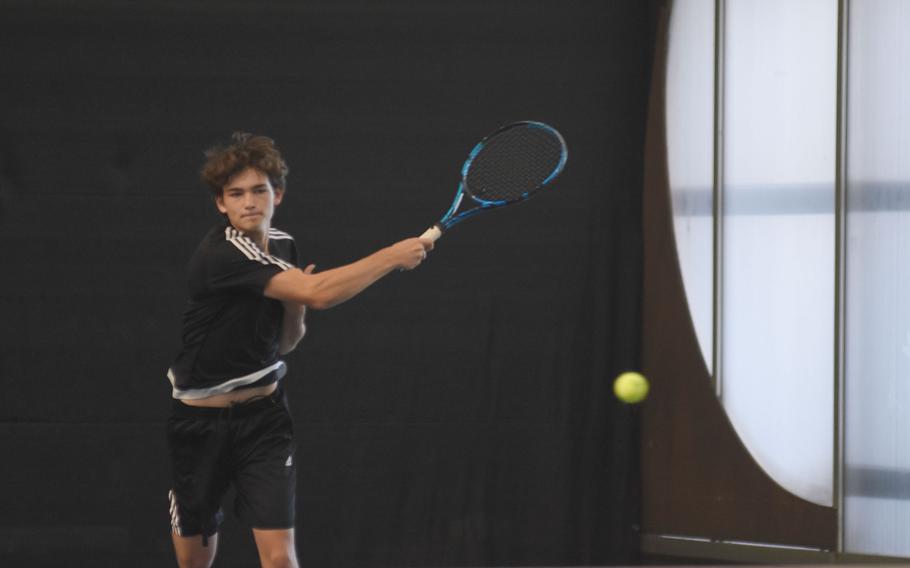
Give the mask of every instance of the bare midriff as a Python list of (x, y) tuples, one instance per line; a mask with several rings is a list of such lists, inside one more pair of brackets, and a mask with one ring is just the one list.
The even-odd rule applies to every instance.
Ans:
[(180, 401), (186, 405), (200, 407), (216, 407), (214, 408), (228, 407), (254, 398), (258, 398), (272, 394), (277, 388), (277, 382), (264, 386), (232, 391), (227, 393), (215, 395), (206, 398)]

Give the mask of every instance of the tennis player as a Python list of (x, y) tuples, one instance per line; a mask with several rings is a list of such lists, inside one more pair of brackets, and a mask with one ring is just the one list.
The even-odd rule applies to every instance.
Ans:
[(168, 440), (174, 483), (169, 495), (172, 533), (178, 563), (182, 567), (210, 567), (215, 558), (222, 515), (221, 502), (229, 486), (235, 487), (235, 513), (251, 527), (263, 567), (296, 567), (295, 518), (296, 460), (292, 421), (281, 382), (287, 368), (280, 357), (294, 349), (305, 333), (305, 308), (325, 309), (350, 299), (394, 269), (411, 270), (418, 266), (434, 246), (429, 239), (409, 238), (350, 264), (315, 274), (313, 264), (300, 270), (293, 237), (272, 227), (273, 214), (285, 194), (287, 166), (271, 138), (235, 132), (229, 146), (210, 149), (201, 175), (225, 219), (206, 234), (188, 265), (189, 301), (183, 318), (182, 347), (167, 375), (172, 385), (172, 410), (168, 422)]

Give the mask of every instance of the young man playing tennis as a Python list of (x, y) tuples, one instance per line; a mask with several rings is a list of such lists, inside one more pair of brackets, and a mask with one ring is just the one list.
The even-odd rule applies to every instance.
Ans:
[(287, 167), (271, 139), (237, 132), (230, 146), (209, 150), (201, 176), (212, 191), (216, 206), (225, 219), (206, 234), (189, 263), (189, 302), (183, 321), (182, 348), (168, 373), (173, 389), (172, 411), (168, 423), (168, 440), (174, 478), (170, 498), (172, 533), (178, 563), (182, 568), (211, 566), (215, 556), (221, 519), (221, 500), (231, 484), (236, 491), (235, 511), (251, 527), (263, 567), (297, 567), (294, 534), (296, 469), (292, 421), (280, 381), (287, 370), (280, 356), (293, 350), (305, 333), (304, 316), (306, 308), (325, 309), (350, 299), (393, 270), (411, 270), (420, 264), (434, 245), (428, 239), (408, 238), (351, 264), (316, 274), (312, 265), (300, 270), (292, 237), (271, 227), (272, 215), (284, 196)]

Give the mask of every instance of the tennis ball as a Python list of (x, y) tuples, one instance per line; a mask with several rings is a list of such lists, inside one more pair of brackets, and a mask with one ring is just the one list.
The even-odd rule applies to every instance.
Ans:
[(622, 401), (631, 404), (638, 403), (645, 399), (649, 390), (649, 384), (646, 378), (640, 372), (622, 372), (615, 380), (613, 386), (616, 397)]

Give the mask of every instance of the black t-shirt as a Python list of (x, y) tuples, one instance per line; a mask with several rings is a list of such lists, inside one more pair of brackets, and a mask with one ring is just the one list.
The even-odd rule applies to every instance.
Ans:
[(188, 268), (189, 302), (183, 318), (182, 348), (168, 372), (173, 388), (173, 397), (179, 399), (198, 399), (239, 389), (269, 384), (278, 381), (286, 372), (284, 362), (279, 359), (279, 343), (284, 309), (280, 301), (264, 297), (263, 292), (269, 280), (278, 273), (293, 268), (297, 263), (296, 248), (292, 236), (276, 229), (269, 230), (268, 254), (231, 224), (221, 224), (209, 231), (191, 258)]

